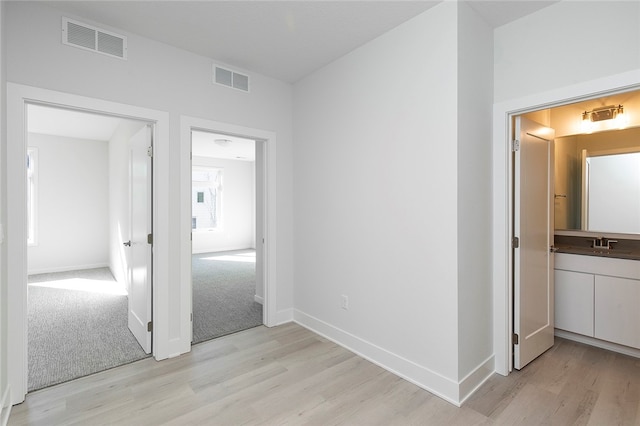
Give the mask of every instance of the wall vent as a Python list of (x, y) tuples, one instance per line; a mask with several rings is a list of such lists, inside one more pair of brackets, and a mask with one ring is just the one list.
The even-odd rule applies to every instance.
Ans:
[(104, 54), (122, 59), (126, 59), (127, 55), (127, 37), (90, 25), (66, 18), (62, 18), (62, 43), (66, 45), (72, 46)]
[(213, 79), (214, 83), (220, 84), (225, 86), (230, 87), (247, 92), (249, 92), (249, 76), (235, 72), (231, 70), (214, 65), (213, 67), (214, 77)]

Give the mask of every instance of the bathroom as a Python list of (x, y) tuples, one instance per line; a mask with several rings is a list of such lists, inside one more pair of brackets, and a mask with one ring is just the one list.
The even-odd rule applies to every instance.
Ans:
[(640, 298), (640, 91), (622, 93), (530, 113), (524, 117), (555, 130), (554, 149), (554, 189), (552, 194), (555, 229), (553, 237), (555, 298), (555, 335), (640, 358), (640, 311), (636, 308)]

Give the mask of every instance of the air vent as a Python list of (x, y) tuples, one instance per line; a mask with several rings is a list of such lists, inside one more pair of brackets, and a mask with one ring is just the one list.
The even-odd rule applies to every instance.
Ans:
[(108, 31), (83, 23), (66, 18), (62, 19), (62, 43), (66, 45), (72, 46), (123, 59), (126, 59), (127, 49), (127, 37)]
[(214, 77), (213, 81), (218, 84), (244, 91), (249, 93), (249, 76), (242, 74), (214, 65), (213, 69), (214, 73)]

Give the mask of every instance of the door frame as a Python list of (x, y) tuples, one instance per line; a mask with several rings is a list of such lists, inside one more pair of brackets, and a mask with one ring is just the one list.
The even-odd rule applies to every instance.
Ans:
[[(263, 246), (263, 324), (271, 328), (287, 320), (278, 318), (276, 298), (276, 234), (276, 133), (269, 131), (205, 119), (187, 116), (180, 116), (180, 191), (181, 195), (180, 222), (181, 277), (183, 301), (190, 305), (184, 307), (191, 312), (192, 294), (191, 198), (192, 183), (191, 170), (192, 163), (191, 154), (191, 130), (198, 130), (255, 140), (256, 144), (263, 143), (262, 186), (263, 193), (262, 220), (264, 241)], [(181, 331), (191, 336), (192, 326), (192, 321), (181, 326), (189, 328)], [(256, 235), (256, 244), (259, 244), (260, 236)], [(256, 212), (257, 217), (261, 212)]]
[[(7, 249), (6, 278), (8, 282), (8, 308), (7, 313), (8, 347), (7, 359), (8, 367), (8, 384), (11, 396), (11, 405), (24, 401), (28, 389), (27, 376), (28, 371), (27, 356), (28, 345), (27, 330), (27, 247), (26, 220), (26, 173), (24, 162), (27, 146), (27, 104), (38, 104), (97, 113), (148, 122), (154, 124), (154, 139), (155, 143), (153, 179), (153, 223), (157, 224), (154, 245), (153, 259), (156, 266), (153, 270), (153, 280), (155, 288), (162, 290), (169, 287), (168, 261), (170, 257), (168, 240), (169, 228), (169, 194), (168, 179), (162, 178), (169, 175), (168, 147), (169, 135), (169, 114), (165, 112), (13, 83), (7, 83), (7, 141), (6, 156), (2, 163), (6, 166), (7, 215), (6, 238)], [(166, 291), (154, 291), (152, 305), (161, 309), (154, 309), (153, 355), (157, 360), (169, 357), (169, 325), (168, 311), (169, 301)]]
[(507, 376), (513, 369), (513, 346), (512, 342), (513, 330), (513, 256), (511, 246), (513, 235), (513, 167), (511, 151), (511, 140), (513, 136), (513, 117), (535, 111), (634, 90), (640, 89), (640, 69), (628, 72), (614, 75), (494, 104), (493, 113), (493, 140), (492, 147), (493, 169), (493, 220), (492, 224), (493, 248), (493, 272), (494, 340), (495, 372)]

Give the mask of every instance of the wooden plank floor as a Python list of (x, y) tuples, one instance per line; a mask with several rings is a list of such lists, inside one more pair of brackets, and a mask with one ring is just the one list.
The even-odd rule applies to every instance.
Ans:
[(499, 425), (580, 424), (603, 425), (640, 425), (640, 360), (558, 338), (554, 347), (523, 370), (506, 377), (495, 375), (460, 409), (319, 336), (295, 324), (288, 324), (271, 329), (260, 327), (194, 346), (191, 353), (161, 362), (148, 359), (29, 394), (25, 402), (13, 408), (8, 425), (97, 425), (104, 424), (139, 425), (282, 425)]

